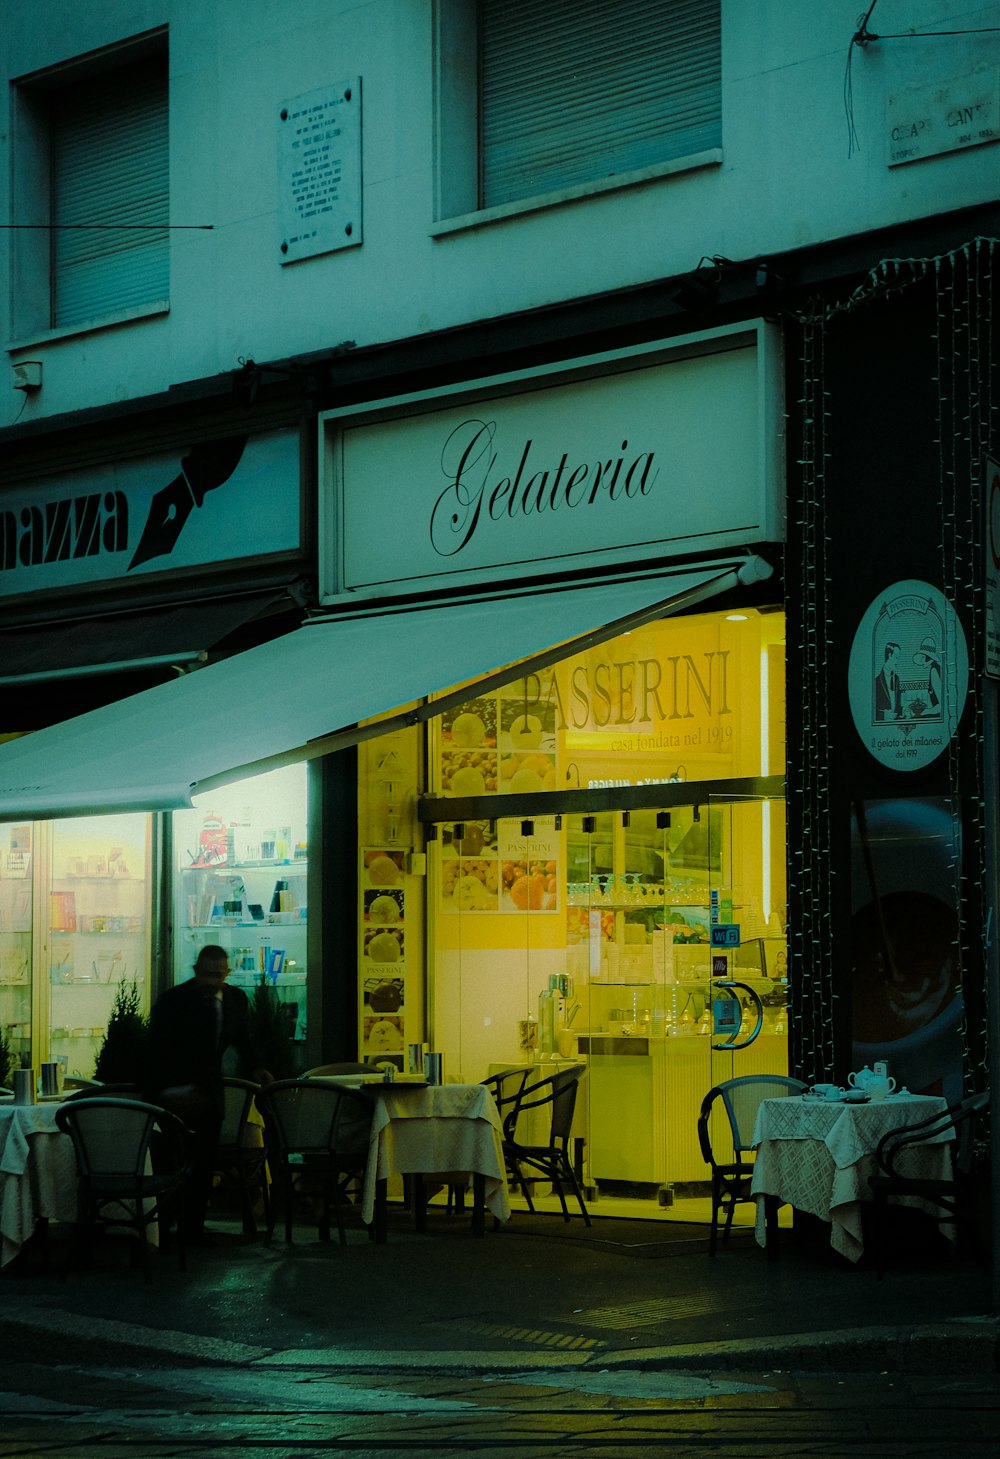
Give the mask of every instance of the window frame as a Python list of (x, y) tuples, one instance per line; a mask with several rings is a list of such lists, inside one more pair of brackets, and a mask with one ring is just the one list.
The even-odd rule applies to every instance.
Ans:
[(168, 60), (167, 27), (159, 28), (56, 66), (13, 79), (10, 84), (12, 147), (12, 222), (23, 225), (13, 229), (10, 256), (10, 301), (8, 349), (62, 338), (169, 311), (169, 296), (61, 325), (54, 324), (54, 257), (50, 238), (46, 240), (53, 214), (50, 104), (53, 95), (80, 82), (131, 67), (154, 56)]
[(724, 159), (722, 145), (630, 171), (602, 177), (488, 207), (480, 207), (479, 60), (478, 8), (476, 0), (434, 0), (434, 133), (435, 155), (434, 220), (429, 231), (432, 236), (442, 236), (586, 198), (720, 165)]

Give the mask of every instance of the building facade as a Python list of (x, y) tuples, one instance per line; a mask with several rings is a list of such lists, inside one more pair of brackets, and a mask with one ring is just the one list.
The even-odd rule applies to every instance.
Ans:
[[(958, 1094), (988, 1082), (994, 867), (993, 575), (995, 148), (1000, 131), (1000, 7), (935, 0), (816, 15), (790, 3), (666, 0), (660, 5), (389, 0), (367, 6), (120, 1), (92, 13), (14, 2), (3, 38), (7, 268), (0, 297), (10, 388), (0, 399), (4, 711), (0, 811), (8, 829), (9, 1036), (28, 1057), (89, 1049), (81, 968), (138, 969), (148, 990), (182, 973), (203, 942), (225, 941), (238, 975), (270, 977), (285, 999), (303, 1067), (355, 1055), (403, 1063), (416, 1042), (442, 1050), (451, 1076), (477, 1080), (520, 1059), (581, 1061), (588, 1067), (578, 1158), (592, 1194), (666, 1203), (703, 1178), (693, 1127), (702, 1093), (730, 1073), (776, 1068), (817, 1080), (884, 1057), (909, 1087)], [(148, 868), (142, 913), (89, 887), (109, 872), (109, 815), (140, 817)]]

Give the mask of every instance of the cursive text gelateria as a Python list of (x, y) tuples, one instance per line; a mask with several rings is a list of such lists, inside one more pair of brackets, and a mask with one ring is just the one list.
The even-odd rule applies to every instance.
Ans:
[(652, 450), (628, 455), (628, 439), (621, 441), (620, 453), (606, 460), (583, 461), (570, 467), (568, 451), (561, 454), (559, 461), (545, 465), (528, 464), (534, 442), (530, 437), (524, 443), (515, 473), (499, 475), (498, 454), (493, 448), (497, 430), (496, 423), (469, 419), (453, 430), (442, 449), (441, 466), (448, 483), (435, 502), (430, 519), (430, 539), (437, 554), (452, 557), (467, 546), (479, 528), (486, 523), (590, 506), (600, 499), (614, 501), (649, 496), (659, 473)]

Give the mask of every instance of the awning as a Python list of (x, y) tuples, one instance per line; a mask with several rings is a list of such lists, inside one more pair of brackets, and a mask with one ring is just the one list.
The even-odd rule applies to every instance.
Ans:
[(0, 630), (0, 687), (43, 684), (65, 679), (195, 662), (215, 645), (258, 616), (290, 604), (288, 596), (274, 590), (220, 600), (210, 600), (124, 613), (119, 612), (75, 620)]
[[(292, 761), (307, 759), (440, 713), (443, 709), (622, 632), (772, 574), (762, 558), (745, 556), (684, 571), (598, 584), (312, 622), (287, 635), (160, 686), (0, 746), (0, 820), (55, 817), (129, 810), (166, 810), (189, 807), (192, 795)], [(447, 698), (407, 710), (400, 708), (462, 684)], [(378, 723), (358, 728), (358, 722), (378, 716)]]

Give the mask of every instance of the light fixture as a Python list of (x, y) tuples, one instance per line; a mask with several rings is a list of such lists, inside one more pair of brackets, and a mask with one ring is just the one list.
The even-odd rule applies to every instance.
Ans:
[(660, 811), (656, 813), (656, 823), (657, 829), (663, 830), (671, 828), (671, 816), (670, 812), (664, 811)]
[(562, 815), (557, 813), (554, 817), (554, 829), (558, 831), (562, 829)]
[(593, 834), (596, 830), (596, 816), (584, 816), (582, 819), (582, 829), (585, 834)]
[(534, 820), (526, 819), (521, 821), (521, 835), (525, 837), (530, 837), (534, 835)]
[(748, 620), (748, 615), (741, 613), (732, 613), (725, 615), (726, 621), (735, 622), (743, 622)]
[(452, 838), (453, 842), (460, 842), (464, 840), (466, 835), (466, 828), (464, 823), (454, 823), (452, 831)]
[(693, 822), (701, 822), (701, 811), (699, 806), (695, 805), (693, 808)]
[(631, 819), (630, 813), (627, 809), (622, 812), (622, 824), (623, 828), (629, 828)]

